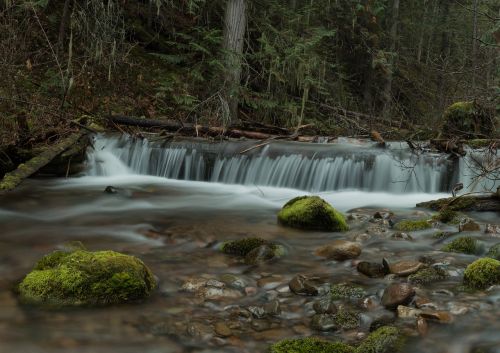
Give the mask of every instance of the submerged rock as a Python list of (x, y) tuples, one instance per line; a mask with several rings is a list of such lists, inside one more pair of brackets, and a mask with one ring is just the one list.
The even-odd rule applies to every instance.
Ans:
[(388, 272), (388, 270), (382, 264), (363, 261), (357, 264), (357, 271), (369, 277), (374, 278), (380, 278), (385, 276)]
[(246, 238), (238, 240), (224, 242), (221, 246), (221, 249), (223, 253), (231, 255), (245, 256), (253, 250), (263, 245), (268, 245), (271, 243), (265, 239), (254, 237), (256, 238)]
[(319, 294), (319, 288), (321, 287), (321, 283), (315, 278), (310, 278), (303, 275), (297, 275), (290, 281), (289, 286), (290, 290), (294, 293), (299, 295), (314, 296)]
[(490, 286), (500, 284), (500, 261), (490, 258), (483, 258), (475, 261), (467, 267), (464, 273), (464, 284), (469, 287), (477, 289), (485, 289)]
[(401, 277), (410, 275), (416, 272), (426, 266), (422, 262), (418, 261), (410, 260), (405, 260), (390, 264), (384, 258), (384, 265), (389, 271), (391, 273)]
[(331, 286), (330, 291), (330, 296), (333, 300), (346, 299), (352, 299), (350, 300), (360, 299), (367, 295), (362, 287), (346, 283), (342, 283), (340, 284), (335, 284)]
[(340, 342), (332, 342), (316, 338), (302, 338), (300, 339), (286, 339), (274, 344), (270, 348), (269, 353), (355, 353), (355, 348)]
[(282, 245), (276, 244), (261, 238), (244, 238), (244, 239), (229, 241), (223, 243), (220, 247), (221, 251), (226, 254), (245, 257), (245, 263), (252, 265), (256, 265), (264, 263), (283, 256), (285, 253), (285, 249)]
[(447, 275), (446, 271), (442, 269), (433, 267), (428, 267), (418, 271), (417, 273), (413, 274), (408, 277), (408, 281), (413, 284), (424, 285), (436, 282), (445, 279)]
[(462, 232), (467, 232), (480, 231), (481, 229), (479, 224), (470, 219), (466, 218), (462, 220), (459, 225), (459, 231)]
[(19, 292), (22, 301), (31, 304), (43, 304), (59, 306), (104, 305), (136, 301), (148, 297), (156, 286), (156, 282), (151, 272), (142, 261), (135, 257), (111, 251), (105, 251), (91, 252), (83, 250), (76, 250), (71, 252), (57, 251), (43, 257), (19, 285)]
[(498, 260), (500, 260), (500, 243), (497, 243), (491, 247), (486, 255), (488, 257)]
[(359, 327), (360, 323), (360, 317), (359, 313), (349, 311), (345, 310), (341, 310), (334, 314), (326, 314), (328, 313), (314, 315), (311, 322), (311, 327), (316, 330), (321, 331), (334, 331), (338, 330), (343, 329), (347, 330), (352, 329)]
[(406, 231), (415, 231), (427, 229), (431, 228), (433, 226), (428, 222), (429, 221), (424, 219), (422, 220), (406, 220), (398, 222), (394, 227), (396, 230), (408, 232)]
[(316, 196), (301, 196), (293, 199), (286, 203), (278, 214), (278, 222), (283, 225), (295, 228), (310, 230), (330, 231), (339, 232), (347, 231), (349, 229), (345, 217), (324, 200)]
[(344, 240), (336, 240), (331, 243), (323, 246), (317, 249), (315, 253), (319, 256), (339, 261), (343, 261), (348, 259), (352, 259), (358, 257), (361, 253), (361, 246), (357, 243)]
[(403, 347), (405, 340), (398, 329), (394, 327), (390, 326), (386, 326), (379, 328), (370, 334), (356, 349), (356, 353), (395, 353), (400, 352)]

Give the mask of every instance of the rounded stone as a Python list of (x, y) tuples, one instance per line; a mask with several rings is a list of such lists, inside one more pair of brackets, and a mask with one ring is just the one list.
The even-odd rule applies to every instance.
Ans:
[(336, 240), (331, 243), (323, 246), (317, 249), (316, 252), (317, 255), (325, 258), (340, 261), (357, 258), (361, 253), (361, 246), (357, 243), (344, 240)]
[(383, 306), (389, 309), (396, 309), (400, 305), (406, 305), (410, 303), (415, 295), (415, 291), (412, 285), (405, 283), (395, 283), (387, 287), (384, 292), (381, 301)]
[(320, 283), (314, 279), (309, 278), (303, 275), (297, 275), (290, 281), (289, 286), (290, 290), (294, 293), (300, 295), (313, 296), (318, 295)]
[(363, 261), (357, 264), (357, 271), (369, 277), (374, 278), (379, 278), (384, 277), (387, 273), (387, 271), (385, 267), (381, 264)]

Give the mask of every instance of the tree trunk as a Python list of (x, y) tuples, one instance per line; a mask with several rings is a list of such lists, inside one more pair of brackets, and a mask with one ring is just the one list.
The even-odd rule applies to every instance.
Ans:
[(474, 0), (473, 9), (473, 25), (472, 48), (472, 93), (473, 97), (475, 97), (476, 85), (476, 80), (477, 58), (477, 49), (478, 27), (477, 18), (478, 4), (478, 0)]
[(72, 0), (65, 0), (63, 11), (59, 28), (57, 51), (60, 52), (63, 50), (64, 46), (64, 42), (66, 31), (67, 26), (70, 20), (71, 10), (71, 4)]
[[(421, 25), (417, 50), (417, 62), (420, 63), (421, 61), (423, 48), (425, 33), (425, 26)], [(424, 6), (423, 20), (424, 24), (427, 24), (428, 16), (428, 5), (429, 5), (427, 0), (424, 0), (423, 6)]]
[(383, 118), (387, 118), (390, 112), (392, 97), (392, 88), (393, 74), (395, 70), (396, 62), (395, 58), (396, 56), (396, 50), (398, 38), (398, 32), (399, 10), (400, 0), (393, 0), (392, 17), (392, 23), (390, 31), (390, 48), (391, 56), (389, 62), (388, 72), (385, 83), (382, 96), (383, 103), (382, 114)]
[(226, 68), (225, 77), (225, 88), (224, 97), (229, 109), (229, 123), (236, 121), (238, 118), (238, 99), (242, 68), (242, 59), (244, 43), (244, 38), (247, 20), (246, 18), (247, 6), (246, 0), (228, 0), (226, 8), (224, 31), (224, 42), (223, 46), (225, 58), (225, 64)]
[(450, 0), (441, 0), (442, 9), (440, 21), (444, 26), (443, 27), (441, 35), (441, 43), (440, 54), (443, 65), (440, 69), (439, 77), (438, 92), (440, 92), (439, 99), (439, 111), (444, 111), (446, 104), (446, 92), (445, 87), (446, 77), (445, 73), (448, 61), (450, 54), (450, 41), (447, 24), (449, 20), (450, 4)]

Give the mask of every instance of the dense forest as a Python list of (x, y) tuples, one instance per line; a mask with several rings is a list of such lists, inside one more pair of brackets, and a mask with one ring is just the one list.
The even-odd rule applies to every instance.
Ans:
[(0, 128), (2, 146), (18, 143), (31, 145), (56, 138), (70, 128), (70, 121), (81, 118), (96, 119), (114, 114), (159, 119), (165, 118), (215, 126), (228, 126), (238, 120), (249, 120), (290, 128), (313, 124), (315, 131), (325, 134), (365, 134), (371, 126), (385, 126), (382, 130), (403, 136), (411, 130), (414, 139), (432, 137), (446, 108), (455, 102), (474, 101), (494, 116), (498, 113), (499, 81), (500, 6), (496, 0), (422, 0), (407, 2), (380, 0), (268, 0), (211, 1), (199, 0), (99, 1), (50, 0), (28, 1), (2, 0), (0, 4), (0, 105), (2, 113)]

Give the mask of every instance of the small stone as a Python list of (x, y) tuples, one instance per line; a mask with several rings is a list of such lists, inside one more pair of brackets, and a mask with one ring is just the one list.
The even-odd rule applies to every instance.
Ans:
[(249, 265), (257, 265), (265, 263), (270, 261), (275, 258), (275, 250), (269, 245), (262, 245), (250, 251), (245, 257), (245, 263)]
[(116, 187), (112, 186), (107, 186), (104, 191), (105, 193), (110, 194), (114, 194), (118, 193), (118, 189)]
[(416, 318), (423, 312), (420, 310), (409, 307), (401, 305), (400, 304), (397, 308), (398, 317), (401, 318)]
[(214, 327), (216, 335), (223, 338), (228, 337), (232, 335), (232, 331), (225, 323), (221, 322), (217, 322)]
[(338, 311), (336, 306), (330, 297), (326, 297), (321, 299), (320, 299), (313, 304), (313, 308), (317, 314), (334, 314)]
[(363, 261), (357, 264), (357, 271), (369, 277), (374, 278), (380, 278), (384, 277), (387, 273), (387, 271), (385, 267), (381, 264), (370, 262)]
[(388, 265), (390, 273), (392, 273), (402, 277), (403, 276), (407, 276), (417, 272), (425, 266), (424, 264), (418, 261), (408, 260), (404, 260), (406, 261), (401, 261), (391, 264)]
[(389, 309), (396, 309), (398, 305), (406, 305), (410, 303), (413, 298), (415, 294), (415, 290), (410, 284), (406, 283), (395, 283), (387, 287), (384, 292), (381, 301), (383, 306)]
[(400, 232), (392, 234), (391, 238), (396, 240), (400, 240), (413, 241), (413, 237), (410, 234), (402, 232)]
[(444, 323), (448, 324), (453, 322), (453, 317), (449, 312), (441, 311), (424, 311), (419, 315), (422, 317), (428, 320), (436, 321), (440, 323)]
[(314, 330), (323, 331), (327, 331), (336, 330), (337, 328), (334, 317), (332, 314), (317, 314), (315, 315), (314, 315), (311, 322), (311, 326)]
[(348, 259), (352, 259), (358, 257), (361, 253), (361, 248), (358, 243), (348, 241), (344, 240), (336, 240), (336, 241), (321, 247), (316, 250), (317, 255), (325, 258), (339, 261), (343, 261)]
[(422, 336), (426, 336), (428, 332), (428, 324), (425, 318), (421, 317), (418, 317), (416, 323), (418, 333)]
[(313, 296), (318, 295), (320, 283), (318, 282), (316, 278), (309, 278), (303, 275), (297, 275), (290, 281), (289, 286), (290, 290), (294, 293), (300, 295)]
[(267, 316), (267, 314), (264, 308), (260, 306), (250, 306), (246, 309), (256, 318), (259, 319), (261, 319)]
[(500, 235), (500, 226), (492, 224), (487, 224), (485, 228), (485, 233), (487, 234), (496, 235)]
[(277, 300), (272, 300), (272, 301), (268, 303), (263, 306), (264, 310), (267, 315), (274, 316), (278, 315), (281, 313), (280, 302)]
[(462, 232), (480, 231), (480, 229), (481, 229), (479, 224), (470, 219), (464, 219), (459, 225), (459, 231)]
[(391, 314), (386, 312), (380, 316), (374, 319), (370, 326), (370, 332), (376, 330), (381, 327), (393, 324), (396, 320), (395, 314)]

